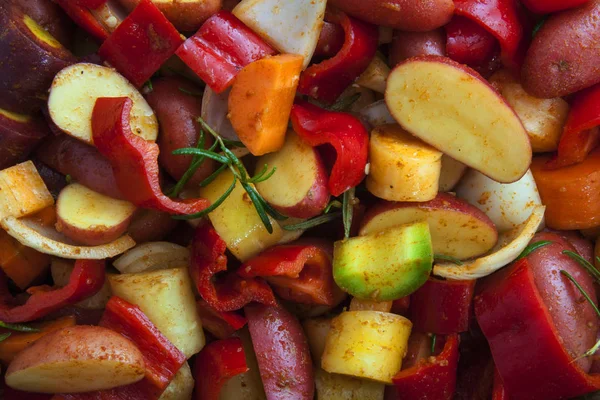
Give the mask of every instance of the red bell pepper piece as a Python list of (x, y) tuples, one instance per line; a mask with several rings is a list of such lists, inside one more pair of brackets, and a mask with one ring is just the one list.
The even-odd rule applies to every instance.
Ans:
[(92, 296), (103, 287), (105, 279), (105, 267), (104, 261), (92, 260), (77, 260), (67, 285), (59, 289), (49, 290), (45, 287), (40, 287), (40, 290), (33, 290), (31, 295), (24, 305), (13, 306), (14, 300), (7, 287), (7, 280), (4, 274), (0, 275), (0, 321), (11, 323), (19, 323), (32, 321), (45, 316), (65, 306), (73, 304)]
[(542, 14), (547, 14), (555, 12), (569, 9), (577, 7), (586, 3), (591, 0), (522, 0), (522, 3), (530, 10), (535, 13)]
[(321, 30), (313, 58), (328, 58), (332, 57), (342, 49), (345, 41), (345, 31), (340, 25), (325, 21)]
[(107, 2), (107, 0), (74, 0), (73, 2), (81, 6), (91, 9), (95, 9), (99, 7)]
[(498, 44), (497, 39), (490, 33), (477, 23), (467, 18), (459, 16), (455, 16), (445, 27), (447, 34), (447, 40), (446, 49), (448, 57), (460, 63), (466, 64), (475, 67), (482, 66), (494, 57)]
[(94, 144), (102, 155), (110, 161), (119, 189), (125, 198), (139, 207), (155, 209), (173, 214), (193, 214), (201, 211), (209, 206), (209, 201), (205, 199), (194, 199), (190, 201), (174, 201), (162, 193), (159, 182), (159, 172), (158, 161), (159, 149), (158, 145), (133, 134), (130, 129), (129, 117), (133, 102), (128, 98), (120, 98), (101, 98), (97, 99), (92, 116), (92, 127)]
[(273, 306), (277, 305), (273, 292), (266, 282), (258, 278), (250, 279), (245, 279), (234, 273), (228, 273), (222, 279), (215, 281), (215, 275), (221, 272), (227, 271), (226, 245), (211, 225), (205, 224), (199, 226), (196, 230), (192, 244), (190, 268), (190, 273), (200, 295), (214, 309), (221, 312), (226, 312), (238, 310), (253, 301)]
[(459, 341), (458, 335), (454, 334), (446, 337), (444, 346), (442, 352), (438, 355), (420, 360), (415, 366), (400, 371), (393, 379), (394, 384), (396, 391), (396, 396), (391, 398), (401, 400), (452, 400), (455, 390), (458, 359)]
[(516, 0), (455, 0), (455, 14), (459, 16), (463, 16), (476, 22), (491, 33), (499, 41), (501, 52), (501, 58), (504, 65), (516, 72), (520, 71), (531, 35), (531, 27)]
[(209, 343), (197, 356), (195, 362), (196, 400), (218, 400), (222, 387), (228, 380), (237, 375), (247, 372), (248, 368), (246, 362), (245, 354), (241, 340), (238, 336)]
[(151, 0), (142, 0), (138, 5), (104, 42), (97, 53), (106, 60), (135, 85), (140, 88), (161, 66), (172, 55), (183, 42), (182, 37), (176, 29), (155, 5)]
[(270, 46), (240, 20), (228, 11), (222, 10), (208, 19), (200, 28), (195, 35), (186, 40), (176, 53), (214, 92), (221, 93), (230, 86), (238, 72), (244, 67), (252, 62), (277, 53), (277, 51)]
[(76, 24), (93, 37), (100, 41), (106, 40), (110, 35), (109, 31), (100, 23), (95, 18), (87, 7), (85, 7), (77, 2), (72, 0), (54, 0)]
[(504, 385), (497, 369), (495, 369), (494, 372), (494, 376), (492, 394), (492, 400), (509, 400), (509, 398), (504, 387)]
[(347, 190), (358, 185), (364, 178), (368, 155), (369, 134), (359, 120), (350, 114), (337, 112), (330, 112), (304, 101), (297, 101), (292, 108), (291, 119), (294, 130), (305, 142), (314, 147), (324, 144), (330, 144), (335, 150), (337, 154), (328, 183), (329, 192), (335, 196), (339, 196)]
[(572, 359), (564, 348), (548, 311), (535, 284), (534, 277), (527, 259), (521, 259), (513, 265), (493, 275), (484, 282), (481, 293), (475, 296), (474, 304), (477, 320), (490, 346), (495, 363), (509, 398), (513, 400), (555, 400), (575, 397), (600, 389), (600, 375), (587, 375)]
[(575, 95), (559, 144), (557, 157), (548, 162), (547, 167), (551, 169), (564, 167), (582, 162), (586, 157), (600, 142), (600, 138), (598, 126), (600, 125), (600, 85), (596, 85), (592, 87), (579, 92)]
[(320, 101), (332, 103), (338, 98), (347, 87), (351, 85), (358, 76), (364, 72), (374, 57), (378, 46), (379, 34), (377, 26), (353, 18), (338, 10), (329, 9), (326, 13), (325, 19), (329, 22), (340, 25), (345, 33), (345, 40), (341, 49), (334, 57), (309, 67), (301, 75), (298, 89), (299, 93), (310, 96)]
[(186, 360), (186, 356), (167, 339), (138, 307), (114, 295), (109, 301), (99, 325), (117, 332), (132, 341), (141, 351), (143, 355), (146, 369), (145, 378), (134, 385), (138, 391), (146, 394), (146, 399), (154, 398), (158, 399)]
[(442, 280), (431, 278), (411, 296), (411, 320), (416, 331), (434, 333), (443, 335), (468, 331), (471, 312), (471, 306), (475, 285), (475, 280), (464, 281)]
[(239, 314), (232, 312), (219, 312), (212, 307), (205, 301), (201, 299), (197, 303), (197, 308), (202, 324), (203, 328), (219, 339), (224, 339), (232, 335), (236, 331), (246, 325), (247, 321), (245, 317)]
[(242, 265), (238, 271), (239, 275), (246, 278), (263, 277), (273, 286), (276, 293), (284, 299), (299, 303), (331, 306), (335, 304), (335, 290), (339, 291), (333, 279), (332, 268), (332, 248), (323, 243), (307, 243), (302, 243), (282, 245), (270, 248)]

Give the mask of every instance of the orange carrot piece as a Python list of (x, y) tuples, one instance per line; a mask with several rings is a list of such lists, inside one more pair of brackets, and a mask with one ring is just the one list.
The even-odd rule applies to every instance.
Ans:
[(531, 166), (531, 170), (535, 179), (542, 201), (546, 206), (545, 221), (549, 228), (561, 230), (586, 229), (600, 226), (600, 150), (596, 150), (588, 155), (582, 163), (554, 170), (546, 170), (545, 165), (550, 158), (546, 156), (535, 157)]
[(303, 56), (288, 54), (282, 54), (253, 62), (240, 71), (236, 77), (229, 96), (229, 118), (240, 139), (254, 156), (261, 155), (279, 150), (283, 145), (290, 115), (303, 62)]
[(37, 340), (49, 333), (57, 330), (76, 325), (76, 320), (74, 316), (66, 316), (58, 319), (57, 320), (31, 324), (30, 326), (40, 329), (40, 332), (34, 332), (30, 333), (5, 331), (12, 333), (9, 337), (0, 343), (0, 362), (6, 365), (10, 363), (19, 352), (23, 350)]

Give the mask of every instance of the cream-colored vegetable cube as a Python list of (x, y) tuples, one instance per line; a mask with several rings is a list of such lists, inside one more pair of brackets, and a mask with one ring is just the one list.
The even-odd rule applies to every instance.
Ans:
[(393, 376), (401, 369), (402, 361), (406, 353), (408, 340), (413, 324), (407, 319), (396, 314), (374, 311), (346, 311), (334, 318), (327, 338), (322, 360), (322, 368), (327, 372), (347, 375), (376, 381), (391, 384)]
[(318, 400), (383, 400), (384, 397), (385, 385), (380, 383), (338, 374), (331, 374), (319, 368), (315, 372), (315, 383)]
[(139, 306), (140, 308), (160, 331), (180, 350), (189, 358), (200, 351), (206, 343), (201, 322), (196, 307), (195, 299), (192, 289), (192, 283), (186, 268), (173, 268), (143, 273), (111, 275), (109, 279), (113, 294)]
[(54, 200), (31, 160), (5, 169), (0, 171), (0, 219), (10, 216), (18, 218), (33, 214), (41, 210), (54, 204)]
[(192, 394), (194, 387), (194, 380), (188, 362), (184, 363), (160, 397), (159, 400), (189, 400), (192, 398)]

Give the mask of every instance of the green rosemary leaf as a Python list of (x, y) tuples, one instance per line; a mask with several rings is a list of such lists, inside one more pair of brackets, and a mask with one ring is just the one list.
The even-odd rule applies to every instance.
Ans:
[(149, 78), (149, 80), (145, 82), (144, 86), (148, 89), (148, 91), (152, 92), (153, 90), (153, 85), (151, 80)]
[(358, 101), (361, 96), (361, 93), (355, 93), (355, 94), (338, 99), (334, 104), (329, 107), (328, 106), (329, 110), (334, 111), (340, 112), (344, 111), (348, 111), (356, 101)]
[(12, 335), (11, 334), (9, 331), (8, 333), (0, 334), (0, 342), (1, 342), (5, 340)]
[(71, 184), (73, 181), (72, 176), (69, 174), (68, 173), (65, 177), (66, 182), (67, 184)]
[(434, 355), (435, 353), (436, 344), (437, 340), (437, 336), (436, 334), (432, 334), (431, 347), (431, 355)]
[(188, 95), (196, 97), (202, 97), (203, 95), (203, 93), (192, 91), (190, 91), (181, 87), (177, 88), (182, 92)]
[(3, 328), (15, 331), (22, 332), (38, 332), (41, 330), (34, 328), (25, 325), (15, 324), (11, 324), (0, 321), (0, 327)]
[(331, 210), (333, 208), (342, 208), (342, 203), (338, 200), (332, 200), (326, 207), (323, 212), (324, 214), (328, 214)]
[(295, 224), (282, 226), (282, 229), (289, 231), (302, 230), (306, 230), (320, 225), (337, 219), (342, 216), (342, 212), (334, 212), (336, 213), (324, 214), (314, 218)]
[(345, 237), (347, 240), (350, 236), (350, 232), (352, 223), (354, 207), (355, 192), (354, 188), (352, 188), (347, 190), (347, 191), (343, 193), (342, 206), (342, 213), (344, 229)]
[(271, 171), (268, 171), (268, 166), (269, 165), (265, 164), (263, 169), (259, 174), (252, 178), (248, 180), (249, 182), (254, 183), (258, 183), (263, 182), (267, 180), (273, 176), (277, 169), (275, 166)]
[(220, 173), (224, 171), (229, 166), (225, 164), (223, 164), (216, 170), (199, 184), (200, 187), (204, 187), (208, 185), (214, 181)]
[(579, 263), (599, 284), (600, 282), (600, 272), (591, 264), (577, 253), (569, 250), (565, 250), (561, 253), (568, 256), (572, 259)]
[(194, 148), (179, 148), (181, 149), (174, 150), (171, 154), (178, 155), (197, 155), (207, 157), (219, 162), (223, 164), (229, 164), (229, 158), (209, 150)]
[(213, 203), (207, 208), (199, 212), (194, 214), (175, 216), (171, 217), (174, 219), (181, 220), (187, 220), (199, 218), (203, 217), (207, 215), (211, 212), (218, 208), (229, 196), (235, 188), (237, 182), (237, 178), (234, 176), (233, 181), (231, 185), (219, 199)]
[(227, 146), (230, 147), (244, 148), (246, 147), (243, 142), (239, 141), (230, 140), (228, 139), (222, 138), (223, 143)]
[(242, 182), (242, 185), (248, 194), (259, 216), (265, 227), (269, 233), (273, 233), (273, 227), (270, 220), (268, 215), (265, 210), (265, 206), (266, 202), (261, 198), (251, 185), (245, 182)]
[(532, 37), (535, 37), (541, 28), (542, 28), (546, 21), (548, 17), (547, 15), (546, 15), (541, 18), (541, 19), (535, 26), (533, 29), (532, 33)]
[[(205, 157), (196, 155), (188, 168), (181, 178), (167, 195), (170, 197), (174, 197), (178, 196), (181, 191), (196, 172), (200, 166), (204, 161)], [(201, 129), (200, 133), (196, 148), (203, 149), (205, 145), (205, 138), (204, 131)], [(211, 146), (211, 151), (214, 150)]]
[(454, 257), (445, 255), (438, 254), (434, 254), (433, 258), (435, 259), (433, 260), (439, 260), (448, 261), (459, 266), (462, 266), (463, 264), (464, 263), (460, 260)]
[[(570, 273), (564, 270), (561, 270), (560, 273), (572, 282), (587, 301), (592, 307), (598, 316), (600, 317), (600, 311), (594, 302), (583, 288), (575, 279)], [(594, 354), (600, 347), (600, 340), (594, 346), (581, 356), (577, 359), (590, 356)]]
[(515, 260), (519, 260), (526, 257), (537, 250), (553, 243), (552, 241), (538, 241), (540, 242), (535, 242), (527, 246)]

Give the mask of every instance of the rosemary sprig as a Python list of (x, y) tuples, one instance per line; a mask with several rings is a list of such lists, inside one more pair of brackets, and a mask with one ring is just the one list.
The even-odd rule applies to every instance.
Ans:
[(340, 208), (340, 210), (343, 206), (341, 202), (339, 200), (335, 199), (335, 200), (330, 201), (328, 205), (326, 207), (323, 212), (324, 214), (328, 214), (332, 209), (333, 208)]
[[(172, 154), (181, 155), (193, 155), (212, 159), (222, 164), (216, 171), (203, 181), (200, 185), (202, 187), (207, 185), (211, 182), (222, 172), (227, 168), (231, 169), (234, 179), (232, 184), (224, 194), (208, 208), (199, 213), (191, 215), (179, 216), (175, 219), (192, 219), (201, 217), (206, 215), (221, 205), (234, 189), (237, 182), (239, 182), (247, 193), (253, 204), (262, 222), (269, 233), (273, 233), (273, 227), (269, 216), (277, 220), (283, 220), (287, 218), (272, 208), (260, 195), (253, 185), (255, 183), (262, 182), (270, 178), (277, 171), (274, 167), (270, 172), (267, 165), (264, 166), (263, 170), (253, 177), (250, 176), (243, 164), (239, 159), (227, 146), (238, 146), (239, 142), (224, 139), (207, 124), (202, 118), (197, 118), (202, 130), (207, 132), (213, 136), (215, 141), (212, 147), (207, 150), (200, 148), (184, 148), (176, 150)], [(217, 147), (222, 153), (216, 153)]]
[[(575, 279), (570, 273), (564, 270), (561, 270), (560, 273), (568, 279), (580, 292), (584, 296), (587, 301), (592, 307), (598, 316), (600, 317), (600, 311), (596, 305), (585, 290)], [(595, 354), (600, 348), (600, 340), (594, 346), (581, 356), (576, 359), (578, 359), (591, 356)]]
[(337, 219), (342, 216), (342, 212), (336, 212), (334, 213), (330, 213), (321, 215), (296, 224), (282, 226), (282, 230), (283, 229), (287, 231), (292, 231), (301, 229), (306, 230)]
[(192, 91), (190, 91), (181, 87), (178, 87), (179, 91), (188, 95), (196, 97), (202, 97), (203, 95), (203, 93)]
[(355, 188), (351, 188), (343, 193), (342, 204), (342, 215), (344, 228), (345, 238), (347, 240), (350, 236), (350, 232), (352, 224), (355, 196)]
[(11, 334), (10, 332), (6, 332), (8, 333), (0, 334), (0, 342), (1, 342), (5, 340), (12, 335)]
[(436, 334), (432, 334), (431, 347), (431, 355), (434, 355), (435, 353), (436, 344), (437, 340), (437, 336)]
[(595, 267), (582, 257), (578, 254), (569, 250), (565, 250), (561, 253), (568, 256), (572, 259), (579, 263), (599, 284), (600, 282), (600, 272)]
[(15, 324), (11, 324), (0, 321), (0, 328), (3, 328), (19, 332), (26, 332), (30, 333), (31, 332), (37, 332), (41, 331), (39, 329), (30, 327), (25, 325)]
[(354, 103), (360, 99), (361, 95), (361, 93), (354, 93), (353, 95), (344, 97), (337, 100), (334, 104), (329, 107), (329, 110), (338, 112), (347, 111), (351, 108)]
[(448, 261), (459, 266), (462, 266), (463, 264), (464, 263), (460, 260), (454, 257), (440, 254), (434, 254), (433, 258), (435, 259), (433, 260), (439, 260)]
[(539, 249), (548, 245), (552, 244), (554, 242), (548, 241), (538, 241), (527, 246), (522, 252), (515, 260), (516, 261), (526, 257), (535, 251)]

